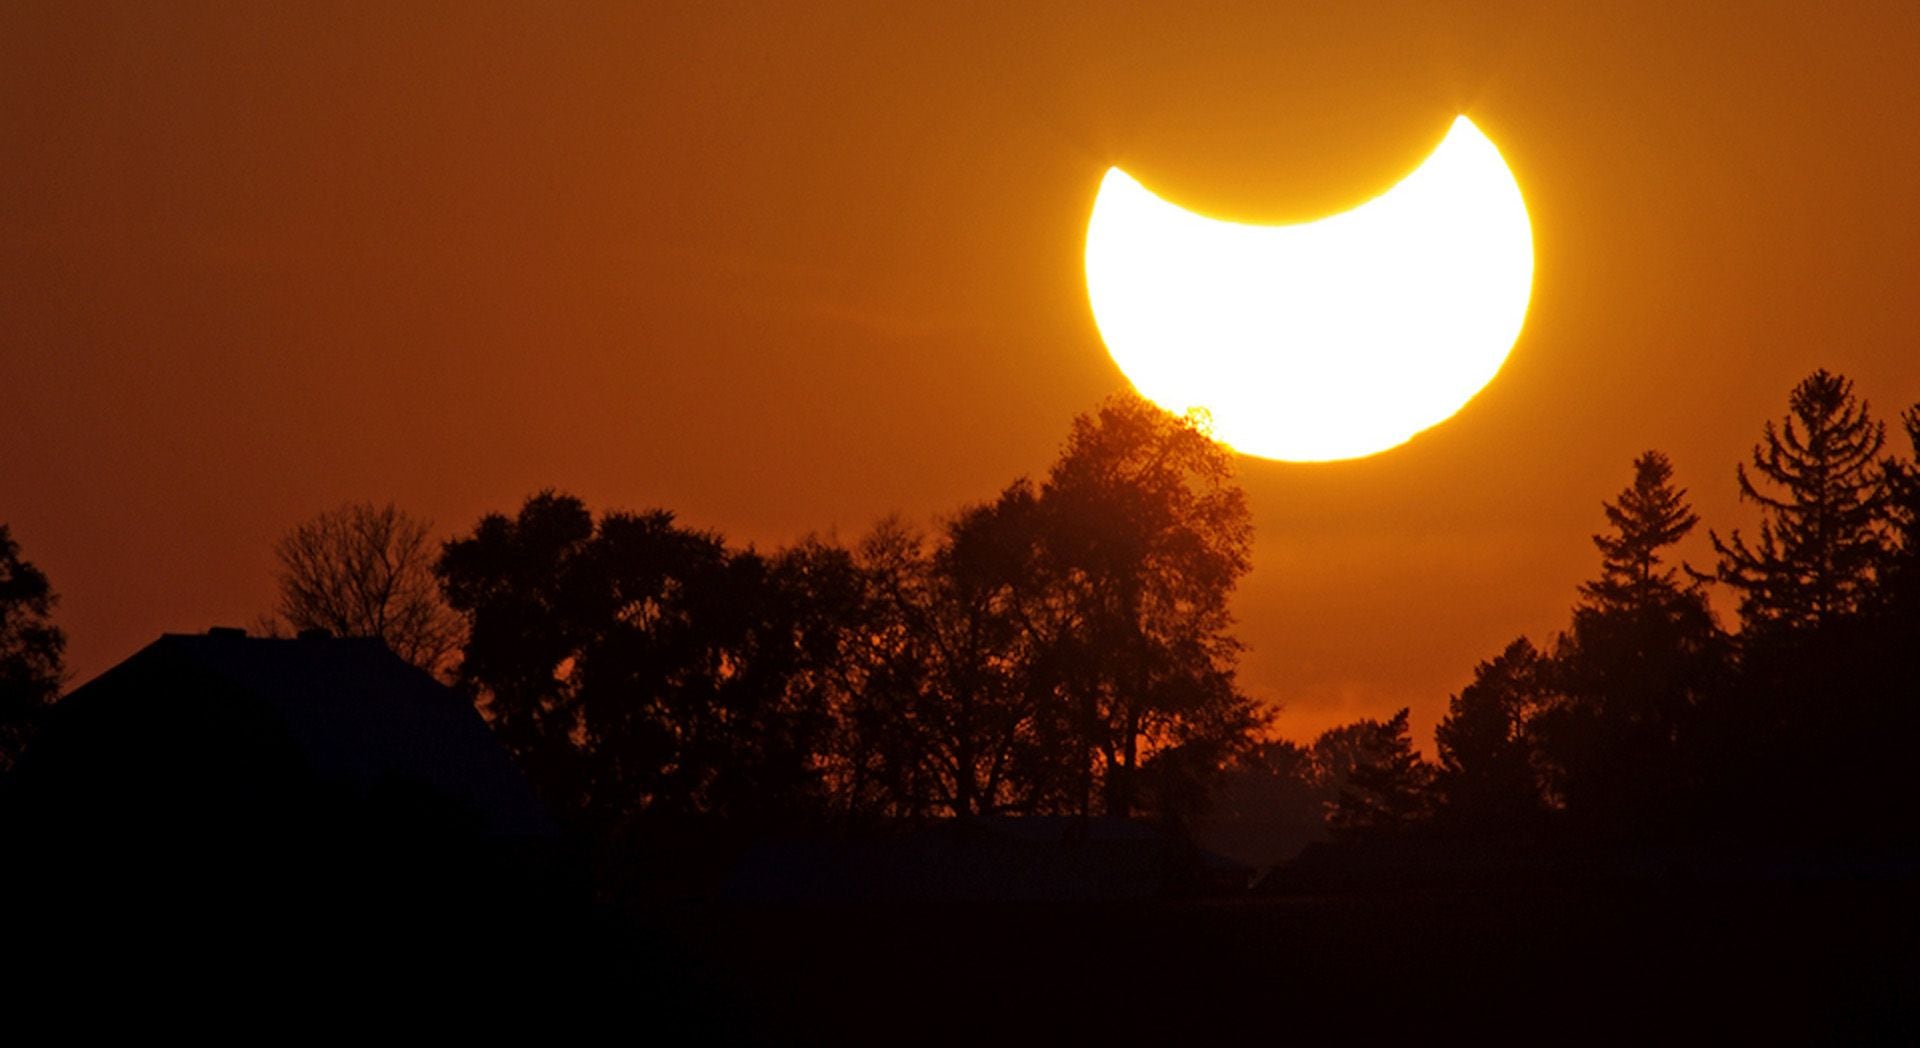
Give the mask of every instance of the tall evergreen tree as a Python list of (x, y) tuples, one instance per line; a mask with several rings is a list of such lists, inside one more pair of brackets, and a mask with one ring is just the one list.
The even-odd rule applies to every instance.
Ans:
[(1686, 500), (1685, 491), (1671, 486), (1672, 466), (1665, 453), (1650, 449), (1634, 461), (1635, 482), (1621, 493), (1616, 501), (1603, 503), (1603, 511), (1614, 531), (1592, 536), (1603, 558), (1600, 578), (1580, 585), (1580, 591), (1592, 607), (1604, 609), (1643, 609), (1667, 603), (1681, 590), (1676, 571), (1662, 563), (1662, 551), (1683, 539), (1699, 522)]
[(1835, 745), (1849, 772), (1834, 783), (1835, 792), (1846, 791), (1847, 810), (1858, 828), (1910, 842), (1920, 839), (1920, 810), (1911, 802), (1912, 788), (1907, 748), (1920, 732), (1920, 702), (1915, 702), (1920, 673), (1920, 404), (1903, 411), (1901, 418), (1910, 454), (1887, 460), (1888, 508), (1892, 545), (1882, 574), (1870, 623), (1848, 657), (1853, 696), (1850, 713), (1837, 728)]
[(1888, 515), (1892, 528), (1893, 545), (1885, 577), (1880, 580), (1882, 595), (1889, 611), (1895, 616), (1911, 624), (1920, 625), (1920, 403), (1903, 412), (1901, 419), (1912, 452), (1910, 457), (1889, 459), (1885, 465), (1888, 491)]
[[(1595, 671), (1602, 672), (1601, 691), (1617, 705), (1627, 701), (1631, 707), (1614, 711), (1634, 719), (1653, 719), (1671, 724), (1676, 704), (1685, 704), (1684, 689), (1704, 683), (1689, 675), (1686, 664), (1712, 656), (1721, 638), (1700, 579), (1685, 579), (1665, 559), (1668, 549), (1684, 539), (1699, 522), (1682, 489), (1672, 485), (1672, 465), (1665, 454), (1651, 449), (1634, 460), (1634, 482), (1601, 508), (1612, 528), (1591, 538), (1601, 555), (1600, 577), (1580, 585), (1571, 628), (1555, 653), (1562, 666), (1562, 683), (1579, 687)], [(1584, 660), (1594, 664), (1586, 667), (1566, 665)]]
[(1742, 622), (1766, 630), (1812, 628), (1860, 610), (1886, 554), (1887, 540), (1883, 525), (1887, 493), (1880, 455), (1885, 443), (1884, 425), (1872, 419), (1866, 402), (1855, 398), (1851, 380), (1822, 369), (1805, 378), (1790, 394), (1789, 411), (1778, 428), (1769, 421), (1752, 457), (1753, 474), (1743, 464), (1736, 471), (1742, 497), (1760, 505), (1764, 515), (1757, 540), (1750, 544), (1735, 530), (1726, 541), (1712, 533), (1713, 545), (1719, 556), (1718, 579), (1739, 591)]
[(1600, 577), (1582, 585), (1570, 629), (1557, 640), (1552, 663), (1556, 697), (1539, 719), (1537, 734), (1554, 795), (1576, 816), (1638, 831), (1675, 810), (1676, 793), (1685, 789), (1682, 749), (1696, 709), (1719, 680), (1726, 647), (1698, 580), (1686, 581), (1663, 558), (1698, 523), (1683, 491), (1672, 483), (1672, 465), (1664, 454), (1650, 450), (1635, 459), (1633, 483), (1602, 508), (1611, 529), (1592, 538), (1601, 555)]
[(1821, 369), (1802, 381), (1789, 396), (1790, 411), (1779, 428), (1769, 424), (1753, 453), (1753, 472), (1738, 473), (1743, 497), (1759, 503), (1764, 514), (1758, 542), (1715, 538), (1719, 579), (1739, 591), (1743, 628), (1737, 692), (1707, 717), (1719, 807), (1730, 819), (1746, 821), (1746, 832), (1819, 837), (1854, 834), (1886, 821), (1888, 806), (1909, 792), (1906, 782), (1890, 783), (1888, 771), (1903, 762), (1888, 740), (1911, 737), (1887, 701), (1884, 644), (1873, 636), (1873, 616), (1890, 564), (1888, 477), (1880, 457), (1886, 434), (1846, 379)]

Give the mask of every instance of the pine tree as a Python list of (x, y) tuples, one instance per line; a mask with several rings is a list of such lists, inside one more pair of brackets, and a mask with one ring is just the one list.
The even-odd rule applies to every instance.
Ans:
[(1634, 461), (1634, 482), (1602, 509), (1612, 529), (1592, 538), (1601, 555), (1600, 577), (1581, 586), (1570, 629), (1556, 640), (1550, 673), (1556, 695), (1538, 717), (1534, 729), (1554, 797), (1591, 824), (1650, 830), (1648, 820), (1670, 810), (1682, 780), (1683, 740), (1695, 709), (1720, 679), (1726, 647), (1698, 581), (1683, 582), (1663, 558), (1666, 550), (1683, 539), (1698, 522), (1682, 490), (1672, 484), (1672, 465), (1663, 453), (1649, 450)]
[(1717, 579), (1741, 592), (1740, 613), (1745, 624), (1771, 630), (1813, 628), (1861, 609), (1888, 549), (1883, 525), (1888, 492), (1879, 455), (1885, 443), (1884, 425), (1872, 419), (1867, 404), (1854, 398), (1851, 381), (1822, 369), (1803, 380), (1789, 395), (1790, 410), (1779, 428), (1767, 422), (1762, 442), (1754, 447), (1752, 464), (1759, 479), (1780, 490), (1769, 495), (1743, 465), (1736, 469), (1742, 497), (1760, 504), (1764, 514), (1757, 540), (1750, 545), (1736, 530), (1726, 541), (1710, 532), (1719, 560)]
[(1592, 536), (1603, 558), (1600, 578), (1580, 585), (1580, 593), (1596, 608), (1613, 610), (1644, 609), (1664, 604), (1682, 591), (1675, 569), (1662, 566), (1661, 551), (1683, 539), (1699, 522), (1686, 501), (1686, 491), (1671, 486), (1672, 466), (1665, 453), (1651, 449), (1634, 461), (1635, 481), (1613, 502), (1603, 503), (1603, 511), (1614, 532)]
[(1672, 485), (1672, 465), (1663, 453), (1651, 449), (1634, 460), (1635, 481), (1613, 501), (1601, 504), (1612, 531), (1592, 536), (1602, 556), (1600, 577), (1578, 587), (1583, 599), (1574, 609), (1572, 628), (1558, 640), (1556, 655), (1559, 683), (1577, 699), (1607, 707), (1604, 715), (1621, 720), (1671, 723), (1690, 698), (1685, 692), (1699, 685), (1700, 662), (1714, 654), (1720, 635), (1699, 580), (1682, 582), (1676, 569), (1665, 565), (1664, 551), (1681, 541), (1699, 523), (1683, 490)]
[(1882, 595), (1888, 610), (1910, 623), (1920, 624), (1920, 403), (1903, 412), (1901, 418), (1912, 452), (1911, 458), (1889, 459), (1885, 466), (1888, 491), (1888, 514), (1892, 527), (1893, 546), (1885, 577), (1880, 580)]

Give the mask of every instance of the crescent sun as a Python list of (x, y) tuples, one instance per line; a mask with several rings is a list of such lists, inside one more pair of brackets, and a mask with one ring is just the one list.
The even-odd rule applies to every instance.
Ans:
[(1116, 364), (1144, 397), (1180, 415), (1199, 408), (1211, 416), (1214, 436), (1244, 454), (1290, 461), (1327, 461), (1364, 456), (1396, 446), (1454, 414), (1496, 375), (1521, 331), (1531, 293), (1534, 257), (1529, 219), (1518, 185), (1494, 144), (1463, 115), (1421, 165), (1387, 192), (1349, 211), (1295, 225), (1259, 226), (1205, 218), (1161, 199), (1116, 167), (1105, 173), (1089, 222), (1085, 258), (1090, 303), (1101, 335)]

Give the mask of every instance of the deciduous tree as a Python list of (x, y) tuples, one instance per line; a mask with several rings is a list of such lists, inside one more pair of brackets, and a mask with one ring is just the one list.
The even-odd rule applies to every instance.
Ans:
[(1096, 778), (1107, 814), (1129, 815), (1139, 803), (1138, 769), (1153, 752), (1214, 736), (1246, 734), (1259, 718), (1233, 681), (1240, 644), (1230, 633), (1229, 595), (1250, 566), (1251, 525), (1245, 495), (1232, 481), (1232, 455), (1194, 419), (1176, 418), (1132, 394), (1109, 399), (1095, 413), (1075, 419), (1065, 450), (1040, 490), (1041, 558), (1038, 566), (1053, 594), (1055, 624), (1048, 629), (1048, 668), (1061, 709), (1092, 752), (1084, 773), (1083, 808), (1089, 807)]
[(1545, 811), (1547, 800), (1535, 735), (1535, 719), (1554, 699), (1551, 662), (1523, 636), (1510, 643), (1498, 657), (1478, 664), (1473, 681), (1450, 700), (1448, 713), (1436, 727), (1435, 736), (1439, 756), (1438, 787), (1450, 816), (1465, 824), (1512, 829)]
[(716, 534), (680, 527), (666, 511), (603, 514), (597, 523), (578, 500), (550, 492), (529, 499), (514, 519), (490, 515), (470, 535), (448, 543), (439, 566), (450, 602), (471, 624), (459, 675), (554, 802), (607, 829), (625, 826), (644, 816), (718, 816), (745, 820), (797, 817), (817, 803), (817, 764), (825, 732), (818, 690), (794, 686), (820, 644), (807, 592), (783, 588), (807, 573), (801, 564), (782, 566), (750, 550), (732, 550)]
[(577, 810), (586, 804), (586, 773), (582, 767), (579, 656), (604, 603), (591, 553), (596, 528), (591, 514), (579, 499), (549, 491), (527, 499), (514, 516), (487, 514), (468, 535), (447, 543), (435, 568), (449, 604), (464, 618), (467, 630), (456, 681), (471, 693), (497, 733), (553, 805), (562, 810)]
[(64, 677), (64, 634), (50, 621), (57, 599), (45, 574), (22, 556), (6, 525), (0, 523), (0, 773), (10, 769), (18, 759), (51, 703), (56, 699)]
[(891, 805), (915, 815), (1046, 811), (1053, 803), (1079, 740), (1057, 733), (1039, 683), (1047, 594), (1037, 569), (1038, 501), (1030, 484), (1012, 484), (997, 500), (965, 509), (948, 523), (935, 546), (894, 525), (881, 529), (862, 547), (879, 631), (870, 652), (870, 701), (882, 702), (890, 712), (868, 721), (870, 738), (889, 740), (883, 748), (914, 763), (911, 769), (897, 767), (892, 777), (905, 790)]
[(1425, 820), (1432, 813), (1434, 768), (1414, 749), (1409, 730), (1409, 709), (1403, 708), (1387, 720), (1364, 719), (1324, 732), (1313, 742), (1312, 751), (1318, 777), (1327, 795), (1326, 824), (1332, 832), (1345, 835), (1391, 834)]
[(322, 629), (341, 637), (377, 637), (406, 661), (438, 675), (447, 675), (460, 644), (460, 622), (443, 600), (432, 569), (439, 550), (430, 538), (430, 523), (413, 518), (390, 503), (383, 506), (358, 501), (319, 514), (289, 530), (275, 545), (280, 617), (295, 630)]

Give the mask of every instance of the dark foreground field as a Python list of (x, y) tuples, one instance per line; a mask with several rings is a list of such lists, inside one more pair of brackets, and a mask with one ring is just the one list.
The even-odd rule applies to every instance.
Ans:
[(151, 1029), (226, 1029), (276, 1037), (321, 1024), (390, 1032), (401, 1014), (413, 1032), (518, 1031), (550, 1044), (598, 1041), (611, 1032), (621, 1043), (1141, 1044), (1450, 1043), (1916, 1043), (1920, 1038), (1920, 887), (1909, 877), (1753, 877), (1716, 882), (1621, 879), (1495, 889), (1407, 890), (1105, 904), (654, 905), (626, 911), (569, 903), (504, 906), (500, 894), (457, 890), (449, 878), (416, 879), (403, 900), (380, 903), (341, 894), (335, 870), (270, 889), (242, 873), (156, 885), (133, 864), (89, 865), (94, 884), (17, 891), (6, 952), (6, 1003), (18, 1020), (48, 1016)]
[(637, 932), (620, 964), (632, 993), (674, 1033), (712, 1039), (808, 1043), (1200, 1043), (1217, 1036), (1271, 1043), (1382, 1043), (1400, 1036), (1530, 1042), (1909, 1042), (1920, 1033), (1920, 962), (1913, 886), (1883, 883), (1771, 884), (1736, 889), (1660, 886), (1273, 898), (1072, 908), (1009, 906), (686, 910)]

